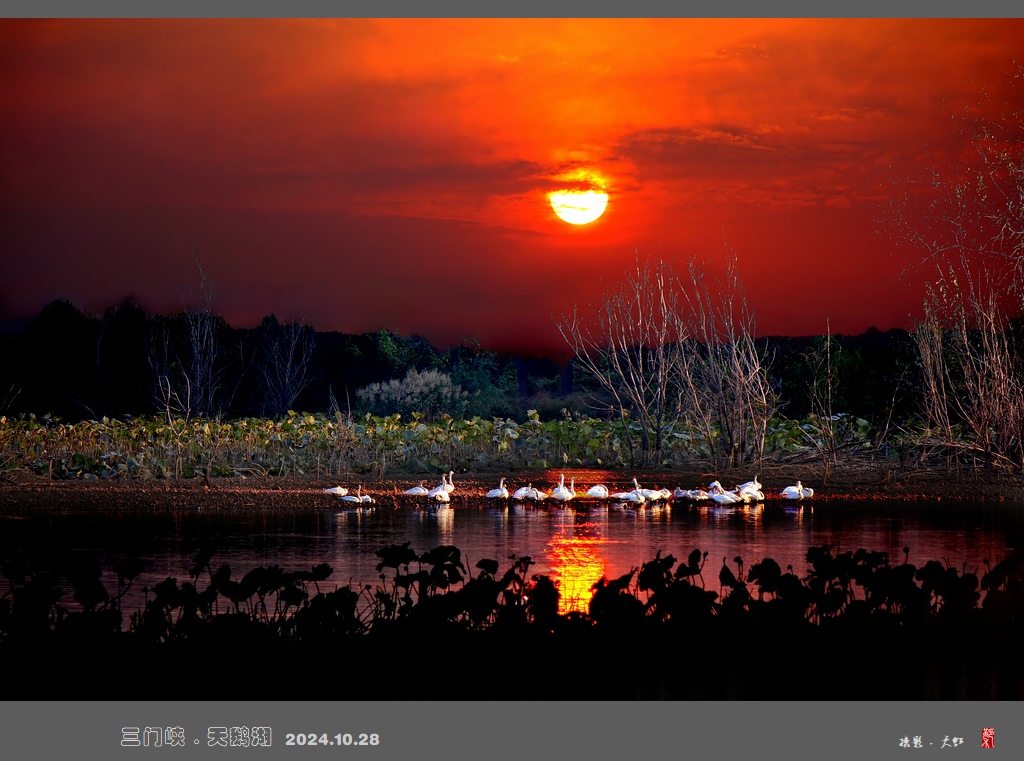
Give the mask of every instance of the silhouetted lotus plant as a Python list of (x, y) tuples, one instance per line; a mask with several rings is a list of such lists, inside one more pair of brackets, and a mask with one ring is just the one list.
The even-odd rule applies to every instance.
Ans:
[(204, 570), (211, 573), (210, 565), (213, 555), (216, 550), (216, 545), (210, 541), (195, 555), (193, 566), (189, 571), (190, 578), (196, 579), (201, 575)]
[(780, 576), (777, 584), (776, 597), (769, 604), (779, 611), (779, 617), (788, 620), (805, 619), (813, 602), (810, 590), (793, 571), (791, 566), (787, 566), (787, 573)]
[(135, 580), (145, 569), (145, 563), (140, 558), (132, 557), (114, 564), (113, 569), (118, 578), (118, 594), (113, 598), (112, 602), (119, 610), (122, 601), (133, 585)]
[(1021, 620), (1024, 615), (1024, 563), (1019, 556), (1004, 560), (989, 568), (989, 561), (985, 558), (983, 562), (988, 570), (982, 577), (981, 587), (986, 593), (982, 608), (990, 620), (997, 621)]
[(754, 563), (751, 567), (747, 577), (749, 582), (758, 585), (758, 599), (762, 600), (766, 593), (776, 597), (782, 576), (781, 568), (777, 562), (770, 558), (766, 558), (758, 563)]
[(401, 545), (397, 545), (393, 544), (385, 548), (377, 550), (375, 554), (381, 558), (381, 562), (376, 566), (376, 570), (380, 572), (385, 568), (392, 568), (396, 570), (401, 566), (405, 566), (407, 571), (410, 564), (418, 559), (417, 555), (410, 547), (411, 542), (407, 541)]
[(527, 608), (527, 612), (529, 619), (538, 626), (548, 630), (554, 629), (559, 620), (558, 610), (560, 594), (555, 583), (547, 575), (537, 575), (532, 577), (532, 583), (529, 588), (529, 596)]
[(461, 561), (461, 552), (457, 547), (450, 545), (443, 545), (425, 553), (419, 557), (420, 562), (430, 566), (429, 584), (431, 592), (438, 590), (446, 590), (451, 586), (462, 581), (466, 570)]
[(593, 594), (589, 608), (590, 619), (596, 626), (611, 625), (631, 625), (642, 619), (645, 614), (644, 604), (629, 592), (632, 581), (637, 572), (636, 568), (612, 581), (602, 578), (592, 586)]
[(702, 564), (707, 555), (696, 549), (690, 554), (687, 566), (681, 566), (673, 576), (671, 569), (676, 560), (670, 555), (663, 559), (657, 554), (655, 560), (643, 565), (637, 585), (640, 590), (652, 590), (643, 612), (648, 619), (660, 622), (671, 621), (691, 626), (708, 620), (714, 612), (714, 604), (719, 594), (698, 587), (690, 581), (695, 575), (699, 577)]
[(366, 633), (367, 626), (360, 618), (357, 610), (359, 594), (351, 590), (349, 585), (330, 592), (316, 595), (292, 617), (287, 628), (300, 641), (328, 641), (333, 637), (338, 635), (349, 636)]
[(503, 611), (517, 610), (525, 618), (524, 596), (527, 588), (527, 576), (530, 566), (535, 565), (535, 561), (529, 556), (518, 557), (510, 554), (509, 558), (513, 563), (501, 580), (502, 595), (504, 603)]
[(472, 626), (476, 628), (482, 628), (492, 623), (495, 612), (498, 606), (498, 597), (501, 590), (498, 582), (493, 576), (482, 573), (476, 578), (470, 579), (458, 593), (461, 599), (461, 606), (467, 615)]
[(680, 564), (674, 575), (677, 580), (691, 580), (691, 584), (694, 577), (700, 578), (702, 587), (704, 586), (704, 582), (702, 574), (702, 569), (709, 553), (705, 551), (702, 556), (700, 549), (695, 549), (689, 554), (686, 566)]
[(675, 559), (671, 554), (662, 559), (660, 549), (653, 560), (643, 564), (637, 577), (638, 590), (652, 593), (656, 593), (666, 588), (672, 579), (671, 567), (676, 563)]
[[(378, 588), (321, 590), (333, 571), (327, 563), (291, 572), (274, 565), (252, 569), (237, 581), (226, 563), (214, 568), (209, 547), (198, 552), (188, 582), (169, 577), (147, 589), (143, 610), (132, 613), (123, 632), (120, 605), (123, 593), (143, 569), (139, 560), (117, 564), (119, 594), (111, 598), (102, 585), (101, 565), (85, 555), (69, 554), (38, 570), (22, 557), (3, 563), (6, 590), (0, 597), (0, 650), (15, 658), (19, 648), (55, 641), (93, 646), (107, 642), (178, 643), (174, 646), (216, 652), (226, 643), (257, 649), (277, 640), (331, 647), (339, 638), (394, 633), (399, 637), (492, 630), (511, 641), (528, 630), (582, 644), (592, 629), (617, 640), (652, 634), (651, 626), (679, 626), (686, 637), (779, 633), (785, 638), (822, 626), (829, 630), (828, 637), (850, 636), (843, 648), (868, 636), (894, 631), (927, 632), (930, 642), (958, 643), (969, 632), (1015, 632), (1004, 625), (1024, 618), (1024, 574), (1020, 558), (1010, 558), (988, 569), (980, 581), (975, 573), (931, 560), (918, 569), (907, 561), (892, 567), (886, 552), (841, 552), (831, 544), (808, 549), (809, 574), (802, 580), (789, 566), (785, 574), (771, 557), (753, 564), (744, 579), (742, 559), (734, 558), (736, 573), (724, 557), (720, 579), (724, 596), (695, 584), (708, 553), (695, 549), (678, 569), (673, 555), (657, 556), (618, 578), (594, 583), (588, 612), (560, 616), (558, 584), (546, 575), (531, 575), (532, 558), (510, 556), (511, 566), (502, 574), (497, 560), (477, 561), (478, 575), (469, 578), (458, 549), (447, 544), (417, 555), (408, 542), (379, 550), (379, 571), (396, 570)], [(204, 567), (210, 575), (205, 589), (199, 581)], [(217, 608), (223, 596), (225, 613)]]

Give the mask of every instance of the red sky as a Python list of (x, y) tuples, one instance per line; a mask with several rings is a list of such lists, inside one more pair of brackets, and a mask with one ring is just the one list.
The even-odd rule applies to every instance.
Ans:
[[(30, 316), (55, 297), (96, 313), (130, 295), (154, 312), (178, 310), (196, 276), (196, 260), (216, 287), (216, 309), (235, 325), (253, 325), (265, 314), (302, 319), (321, 330), (419, 332), (441, 345), (473, 336), (488, 346), (549, 351), (563, 347), (551, 316), (592, 301), (641, 254), (724, 261), (723, 238), (735, 249), (761, 334), (808, 334), (844, 332), (909, 325), (919, 303), (919, 283), (899, 281), (914, 252), (893, 250), (875, 221), (896, 178), (945, 162), (960, 148), (951, 114), (976, 101), (980, 84), (999, 97), (1024, 39), (1022, 20), (659, 20), (110, 20), (0, 21), (0, 319)], [(578, 167), (603, 176), (611, 199), (604, 217), (582, 228), (555, 218), (546, 198), (558, 175)]]

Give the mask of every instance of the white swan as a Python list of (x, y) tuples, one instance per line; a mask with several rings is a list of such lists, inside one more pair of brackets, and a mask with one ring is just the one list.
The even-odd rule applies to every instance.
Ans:
[(762, 484), (758, 481), (759, 476), (755, 476), (753, 480), (741, 484), (734, 489), (737, 491), (743, 491), (747, 490), (752, 491), (760, 491), (762, 488)]
[(360, 502), (364, 504), (372, 504), (376, 501), (369, 495), (360, 495)]
[(742, 498), (744, 502), (748, 502), (752, 501), (757, 502), (764, 501), (765, 497), (762, 491), (758, 488), (753, 488), (742, 485), (733, 490)]
[(526, 487), (522, 487), (515, 492), (512, 498), (516, 500), (522, 500), (528, 498), (530, 493), (533, 491), (532, 482)]
[(450, 471), (448, 475), (448, 480), (445, 486), (445, 491), (451, 494), (455, 488), (453, 482), (454, 471)]
[(450, 498), (449, 493), (443, 490), (439, 490), (431, 497), (436, 501), (442, 503), (450, 503)]
[(660, 489), (648, 489), (644, 488), (639, 491), (644, 497), (645, 501), (656, 502), (664, 498)]
[(636, 504), (643, 504), (646, 500), (639, 486), (636, 478), (633, 478), (634, 490), (627, 492), (618, 492), (609, 496), (613, 499), (620, 500), (624, 502), (630, 502)]
[(332, 488), (324, 489), (322, 493), (333, 495), (340, 498), (345, 496), (348, 494), (348, 490), (345, 487), (337, 486)]
[(357, 489), (357, 493), (354, 495), (348, 494), (344, 495), (340, 498), (342, 501), (349, 502), (360, 503), (362, 502), (361, 493), (361, 484)]
[(444, 491), (446, 494), (450, 491), (446, 488), (448, 485), (447, 478), (447, 474), (442, 474), (442, 483), (429, 491), (426, 496), (429, 498), (434, 498), (438, 493)]
[(751, 492), (741, 491), (738, 486), (726, 493), (735, 495), (739, 502), (747, 504), (754, 500)]
[(785, 488), (780, 494), (783, 498), (800, 500), (801, 499), (813, 496), (814, 490), (808, 487), (803, 487), (801, 481), (798, 480), (796, 484)]
[(719, 504), (734, 504), (742, 501), (740, 497), (735, 492), (727, 491), (719, 487), (719, 490), (712, 494), (709, 494), (710, 498)]
[(553, 499), (564, 502), (571, 500), (576, 496), (574, 485), (574, 476), (571, 480), (570, 487), (564, 487), (564, 478), (563, 476), (563, 485), (555, 489), (550, 496)]
[(420, 481), (418, 486), (413, 487), (403, 492), (407, 495), (416, 496), (425, 496), (429, 493), (428, 489), (424, 487), (424, 481)]
[(564, 482), (564, 473), (560, 475), (559, 482), (553, 490), (550, 495), (552, 498), (560, 501), (564, 499), (568, 493), (568, 490)]
[(548, 498), (548, 494), (538, 489), (534, 488), (526, 495), (528, 499), (536, 501), (542, 501)]
[(702, 501), (710, 499), (708, 492), (702, 489), (687, 490), (677, 489), (674, 493), (675, 498), (692, 500), (693, 501)]
[(621, 492), (611, 496), (614, 498), (638, 504), (642, 504), (649, 500), (648, 492), (652, 499), (656, 493), (660, 499), (660, 492), (652, 490), (641, 489), (635, 476), (633, 479), (634, 490), (627, 492)]
[(559, 481), (553, 489), (549, 496), (553, 496), (558, 493), (566, 489), (564, 481), (564, 474), (560, 474)]
[(586, 496), (599, 499), (607, 499), (609, 496), (609, 491), (607, 487), (603, 485), (595, 485), (586, 491)]
[(498, 499), (508, 499), (509, 493), (504, 485), (505, 479), (501, 478), (499, 488), (488, 491), (486, 495), (487, 498)]

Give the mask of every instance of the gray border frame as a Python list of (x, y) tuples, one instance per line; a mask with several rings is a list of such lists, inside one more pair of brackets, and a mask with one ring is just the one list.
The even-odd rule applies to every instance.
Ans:
[[(698, 757), (703, 761), (782, 753), (789, 759), (836, 758), (907, 759), (913, 748), (900, 747), (900, 738), (921, 737), (923, 751), (957, 751), (956, 759), (990, 759), (1021, 753), (1021, 702), (723, 702), (715, 703), (507, 702), (335, 702), (276, 701), (269, 703), (186, 702), (126, 702), (3, 702), (0, 712), (0, 748), (5, 759), (57, 759), (76, 756), (114, 758), (163, 756), (221, 758), (243, 755), (266, 759), (364, 757), (383, 759), (446, 758), (496, 761), (575, 756), (605, 759)], [(69, 0), (15, 1), (4, 8), (4, 18), (102, 18), (341, 17), (364, 18), (415, 17), (692, 17), (846, 17), (841, 8), (797, 0), (765, 6), (750, 0), (703, 6), (636, 0), (630, 3), (521, 1), (502, 13), (496, 8), (460, 0), (446, 0), (425, 6), (406, 0), (360, 4), (307, 0), (291, 3), (232, 3), (214, 0), (144, 5), (126, 0), (100, 0), (85, 7)], [(857, 17), (969, 18), (1021, 16), (1024, 6), (991, 0), (970, 3), (883, 3), (876, 0), (849, 8)], [(378, 748), (286, 747), (287, 732), (377, 732), (382, 740)], [(211, 748), (205, 743), (208, 726), (270, 726), (272, 748)], [(122, 727), (183, 727), (187, 741), (184, 748), (122, 747)], [(980, 749), (982, 727), (994, 727), (996, 755)], [(947, 737), (963, 737), (963, 745), (942, 747)], [(755, 658), (756, 644), (740, 646)], [(567, 675), (574, 668), (567, 654)]]
[(751, 0), (729, 0), (717, 3), (669, 2), (662, 0), (636, 0), (626, 3), (603, 0), (561, 0), (554, 2), (539, 0), (520, 0), (513, 5), (499, 6), (465, 0), (433, 0), (428, 4), (407, 0), (383, 0), (379, 2), (347, 2), (335, 0), (297, 0), (288, 3), (263, 0), (245, 3), (222, 0), (185, 0), (175, 3), (143, 3), (138, 0), (93, 0), (86, 5), (72, 0), (15, 0), (4, 4), (3, 16), (26, 18), (214, 18), (237, 17), (260, 18), (422, 18), (565, 18), (614, 17), (629, 18), (657, 17), (726, 18), (730, 17), (787, 18), (988, 18), (1019, 17), (1024, 10), (1020, 4), (1002, 0), (975, 0), (969, 3), (941, 0), (925, 3), (902, 0), (887, 2), (876, 0), (840, 5), (804, 0), (785, 0), (768, 4)]
[[(593, 759), (697, 758), (708, 761), (764, 756), (789, 759), (884, 759), (933, 758), (978, 759), (1021, 757), (1020, 703), (910, 703), (888, 702), (836, 703), (690, 703), (412, 702), (264, 703), (186, 702), (111, 702), (3, 703), (0, 713), (0, 747), (6, 759), (106, 758), (174, 758), (345, 759), (397, 759), (442, 758), (448, 761), (516, 761), (575, 757)], [(271, 748), (208, 747), (208, 727), (270, 726)], [(355, 747), (286, 746), (286, 733), (377, 733), (379, 746)], [(122, 727), (182, 728), (184, 747), (122, 747)], [(993, 727), (996, 754), (980, 747), (983, 727)], [(913, 748), (914, 737), (921, 737), (921, 748)], [(899, 745), (906, 736), (912, 747)], [(952, 738), (963, 738), (954, 748)]]

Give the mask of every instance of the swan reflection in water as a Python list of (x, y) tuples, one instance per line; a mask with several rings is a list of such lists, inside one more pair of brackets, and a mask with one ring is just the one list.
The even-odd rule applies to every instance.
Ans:
[(455, 517), (455, 509), (448, 504), (442, 503), (429, 503), (425, 507), (416, 510), (416, 516), (420, 525), (426, 527), (436, 522), (440, 538), (446, 542), (451, 542), (454, 533)]
[(748, 524), (755, 529), (760, 529), (765, 521), (772, 522), (780, 521), (786, 524), (798, 526), (813, 515), (813, 510), (810, 506), (797, 504), (769, 504), (759, 503), (747, 505), (741, 504), (719, 505), (711, 504), (700, 507), (701, 522), (707, 524)]
[(813, 515), (813, 507), (801, 505), (786, 505), (783, 509), (784, 514), (794, 517), (797, 524), (799, 524), (803, 522), (805, 515)]
[(488, 511), (492, 518), (495, 536), (505, 540), (509, 536), (510, 516), (515, 514), (510, 506), (503, 499), (503, 503), (495, 507), (491, 507)]
[(716, 523), (749, 522), (754, 514), (758, 512), (760, 508), (752, 507), (741, 502), (733, 503), (720, 503), (711, 502), (702, 504), (699, 509), (703, 523)]
[(360, 506), (348, 507), (338, 510), (335, 515), (339, 528), (352, 525), (361, 526), (364, 522), (368, 522), (374, 511), (373, 506), (368, 505), (366, 506)]
[(448, 505), (441, 504), (436, 510), (430, 511), (437, 521), (440, 535), (445, 541), (450, 541), (454, 533), (455, 515), (455, 509)]

